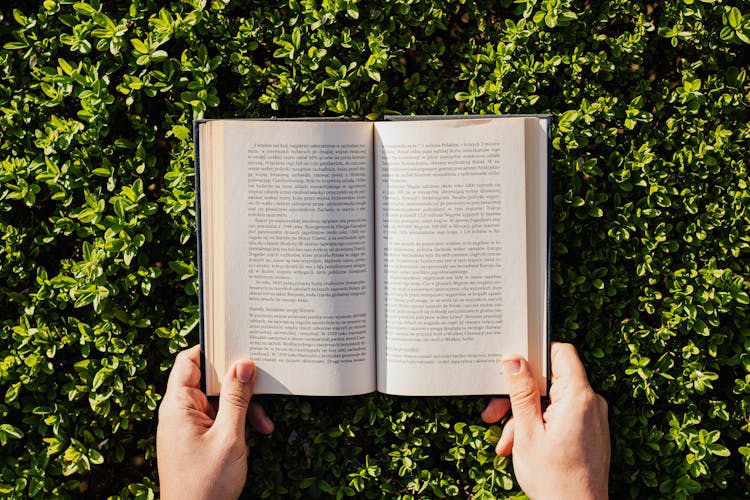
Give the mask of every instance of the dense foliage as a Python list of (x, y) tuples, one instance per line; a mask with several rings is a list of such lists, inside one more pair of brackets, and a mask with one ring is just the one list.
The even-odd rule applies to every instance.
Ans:
[[(570, 0), (412, 0), (368, 3), (355, 0), (291, 0), (287, 2), (196, 0), (20, 0), (0, 6), (0, 477), (0, 497), (153, 497), (158, 494), (154, 449), (156, 411), (175, 352), (197, 340), (195, 226), (191, 124), (194, 117), (345, 116), (377, 118), (385, 114), (550, 113), (555, 117), (553, 165), (553, 336), (577, 344), (594, 386), (609, 400), (613, 448), (611, 491), (614, 497), (743, 497), (750, 488), (750, 190), (748, 186), (750, 6), (738, 0), (696, 0), (577, 2)], [(492, 454), (499, 428), (484, 426), (478, 416), (484, 402), (476, 398), (401, 398), (373, 395), (355, 398), (266, 398), (265, 405), (278, 427), (272, 437), (253, 437), (248, 496), (511, 497), (518, 494), (509, 462)]]

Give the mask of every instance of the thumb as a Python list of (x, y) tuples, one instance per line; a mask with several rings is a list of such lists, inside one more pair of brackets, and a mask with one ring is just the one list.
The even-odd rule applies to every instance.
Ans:
[(252, 394), (256, 371), (255, 364), (249, 360), (240, 360), (235, 363), (226, 374), (222, 383), (217, 414), (215, 422), (219, 429), (226, 431), (236, 431), (236, 436), (244, 436), (245, 428), (245, 421)]
[(528, 438), (543, 425), (540, 395), (538, 388), (527, 361), (522, 357), (515, 355), (505, 355), (502, 359), (505, 378), (509, 388), (509, 393), (514, 423), (514, 432), (516, 440)]

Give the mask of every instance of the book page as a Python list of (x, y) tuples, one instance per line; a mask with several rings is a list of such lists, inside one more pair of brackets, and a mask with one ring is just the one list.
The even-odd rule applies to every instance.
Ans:
[(528, 357), (527, 314), (527, 281), (524, 118), (479, 118), (455, 120), (385, 122), (376, 124), (376, 220), (378, 364), (378, 391), (406, 395), (506, 394), (502, 374), (501, 354), (514, 352)]
[(354, 122), (246, 121), (223, 121), (224, 167), (224, 212), (223, 231), (225, 235), (224, 266), (226, 270), (225, 319), (226, 367), (239, 358), (252, 358), (259, 369), (255, 393), (322, 395), (360, 394), (375, 390), (374, 332), (372, 184), (372, 130), (370, 124)]

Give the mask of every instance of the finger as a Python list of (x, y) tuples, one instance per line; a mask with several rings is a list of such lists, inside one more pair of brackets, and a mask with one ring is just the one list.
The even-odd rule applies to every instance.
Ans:
[(588, 380), (582, 363), (573, 344), (554, 342), (551, 346), (551, 362), (553, 381), (553, 385), (559, 383), (563, 385), (571, 384), (576, 386), (581, 385), (589, 386)]
[(176, 357), (175, 362), (168, 378), (166, 393), (168, 394), (174, 391), (179, 387), (199, 387), (200, 381), (200, 348), (198, 344), (188, 349), (181, 351)]
[(605, 398), (599, 394), (596, 394), (597, 405), (598, 405), (601, 415), (603, 415), (605, 419), (607, 419), (608, 411), (608, 404)]
[(243, 436), (248, 409), (252, 395), (256, 371), (255, 364), (249, 360), (241, 360), (234, 363), (225, 376), (223, 381), (219, 398), (219, 405), (216, 417), (216, 427), (226, 432), (235, 433), (236, 436)]
[(557, 403), (552, 403), (544, 410), (542, 415), (544, 423), (549, 423), (554, 421), (558, 412), (557, 409), (560, 405)]
[(496, 453), (500, 456), (507, 456), (511, 455), (514, 441), (514, 420), (512, 417), (504, 426), (499, 440), (496, 446)]
[(510, 400), (513, 416), (515, 421), (514, 428), (515, 435), (529, 438), (543, 426), (540, 395), (536, 381), (526, 360), (518, 355), (503, 355), (503, 362), (504, 374), (510, 390)]
[(487, 406), (483, 411), (481, 415), (484, 422), (489, 424), (497, 422), (507, 413), (510, 408), (510, 400), (507, 398), (492, 398), (487, 405)]
[(269, 434), (273, 432), (274, 428), (274, 424), (267, 415), (263, 407), (256, 403), (252, 403), (248, 411), (247, 419), (253, 429), (263, 434)]
[(608, 405), (606, 401), (602, 396), (597, 394), (596, 396), (599, 410), (599, 423), (602, 434), (605, 436), (603, 440), (607, 447), (603, 450), (607, 457), (608, 462), (610, 455), (610, 437), (608, 411)]

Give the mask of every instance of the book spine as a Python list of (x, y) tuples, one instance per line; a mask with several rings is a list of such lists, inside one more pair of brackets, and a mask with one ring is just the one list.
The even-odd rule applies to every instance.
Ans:
[(546, 188), (547, 197), (546, 201), (547, 207), (546, 256), (546, 295), (545, 299), (546, 303), (546, 360), (546, 378), (547, 382), (546, 393), (548, 398), (552, 380), (551, 363), (551, 298), (551, 249), (552, 213), (552, 184), (551, 180), (553, 171), (552, 166), (552, 116), (545, 115), (539, 119), (547, 119), (547, 156), (546, 160), (547, 170)]
[(202, 246), (200, 188), (200, 137), (199, 139), (200, 126), (206, 120), (194, 120), (193, 125), (194, 155), (195, 202), (196, 220), (197, 218), (196, 231), (197, 249), (196, 254), (198, 270), (199, 337), (201, 377), (200, 380), (200, 388), (205, 394), (206, 390), (206, 372), (204, 367), (206, 366), (205, 347), (205, 306), (203, 297), (204, 281), (204, 276)]

